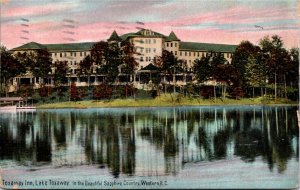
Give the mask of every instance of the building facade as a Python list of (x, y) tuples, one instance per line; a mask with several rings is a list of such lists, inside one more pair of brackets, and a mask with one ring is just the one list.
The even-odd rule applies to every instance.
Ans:
[[(193, 64), (196, 59), (200, 59), (214, 52), (221, 53), (230, 64), (231, 62), (232, 55), (237, 45), (216, 44), (192, 42), (185, 42), (180, 40), (173, 31), (167, 36), (148, 29), (143, 29), (135, 33), (129, 33), (119, 36), (115, 30), (108, 39), (108, 43), (121, 42), (127, 40), (133, 44), (135, 51), (134, 57), (138, 64), (138, 68), (133, 81), (134, 85), (138, 88), (145, 88), (139, 84), (146, 82), (139, 81), (139, 74), (145, 72), (149, 66), (151, 67), (157, 57), (162, 55), (163, 49), (173, 53), (177, 58), (182, 60), (186, 63), (188, 71), (192, 72)], [(77, 83), (77, 85), (82, 86), (87, 85), (86, 80), (78, 76), (77, 75), (79, 68), (79, 63), (88, 55), (90, 55), (92, 47), (96, 42), (73, 43), (63, 44), (40, 44), (35, 42), (31, 42), (9, 50), (15, 55), (19, 53), (30, 52), (40, 49), (47, 49), (51, 55), (53, 64), (57, 61), (62, 61), (67, 63), (69, 69), (67, 74), (69, 81), (73, 81)], [(25, 74), (15, 78), (13, 82), (13, 87), (25, 83), (33, 84), (38, 89), (40, 80), (35, 79), (29, 72)], [(91, 77), (91, 84), (94, 85), (101, 83), (100, 77), (94, 71)], [(181, 77), (177, 84), (183, 85), (187, 82), (185, 77)], [(47, 81), (48, 85), (54, 84), (50, 76)], [(49, 76), (55, 72), (53, 69)], [(189, 82), (193, 79), (190, 77)]]

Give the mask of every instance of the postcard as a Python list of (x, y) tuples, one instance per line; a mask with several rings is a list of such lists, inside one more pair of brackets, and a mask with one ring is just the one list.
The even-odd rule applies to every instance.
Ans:
[(299, 188), (299, 70), (299, 2), (295, 0), (252, 1), (220, 0), (149, 0), (145, 1), (129, 0), (98, 1), (62, 0), (1, 0), (0, 65), (0, 189), (294, 189)]

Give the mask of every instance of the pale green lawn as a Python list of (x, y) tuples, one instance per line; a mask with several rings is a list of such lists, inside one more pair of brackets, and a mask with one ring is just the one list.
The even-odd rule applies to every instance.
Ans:
[(282, 104), (296, 104), (296, 102), (292, 102), (288, 100), (282, 99), (278, 99), (276, 102), (259, 98), (251, 99), (253, 98), (245, 98), (237, 100), (235, 99), (222, 99), (218, 98), (215, 102), (213, 99), (189, 98), (176, 95), (164, 94), (154, 99), (144, 99), (140, 100), (128, 99), (117, 99), (102, 101), (104, 100), (98, 101), (91, 100), (87, 101), (69, 102), (62, 102), (50, 104), (37, 105), (38, 108), (47, 109), (54, 108), (52, 109), (59, 108), (82, 108), (105, 107), (147, 107), (176, 106), (189, 106), (212, 105), (259, 105)]

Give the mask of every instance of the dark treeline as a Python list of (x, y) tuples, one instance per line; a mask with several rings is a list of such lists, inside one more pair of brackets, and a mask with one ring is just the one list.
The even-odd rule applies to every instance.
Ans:
[(231, 64), (228, 64), (226, 59), (220, 53), (213, 52), (208, 56), (195, 61), (194, 68), (195, 75), (200, 83), (209, 80), (213, 80), (220, 83), (222, 89), (222, 95), (225, 96), (226, 88), (228, 88), (229, 95), (233, 97), (250, 97), (265, 96), (276, 99), (279, 97), (282, 98), (297, 99), (298, 91), (298, 83), (299, 79), (298, 75), (299, 61), (299, 49), (293, 48), (289, 50), (285, 49), (282, 39), (277, 35), (270, 37), (267, 36), (260, 40), (259, 46), (255, 45), (248, 41), (241, 42), (237, 47), (233, 55)]

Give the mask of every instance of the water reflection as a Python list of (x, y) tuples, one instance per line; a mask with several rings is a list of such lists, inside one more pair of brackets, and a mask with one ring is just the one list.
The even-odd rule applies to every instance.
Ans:
[(0, 120), (0, 167), (10, 167), (14, 165), (34, 166), (49, 165), (55, 167), (71, 167), (77, 165), (95, 165), (101, 169), (107, 168), (116, 179), (122, 174), (144, 176), (169, 175), (176, 175), (188, 163), (230, 159), (237, 157), (247, 162), (255, 162), (259, 156), (268, 165), (270, 172), (284, 172), (291, 158), (299, 159), (299, 142), (297, 122), (295, 111), (296, 107), (247, 107), (207, 107), (177, 108), (101, 109), (73, 110), (59, 110), (41, 111), (30, 113), (1, 113)]

